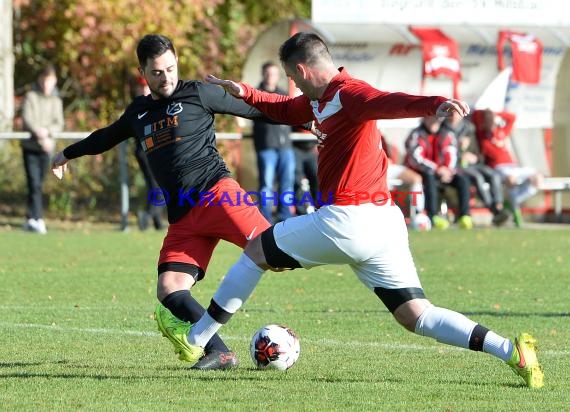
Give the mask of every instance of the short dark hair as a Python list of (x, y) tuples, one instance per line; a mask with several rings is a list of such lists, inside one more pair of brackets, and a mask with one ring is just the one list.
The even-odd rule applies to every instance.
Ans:
[(291, 37), (281, 45), (279, 52), (280, 61), (284, 64), (291, 65), (299, 63), (303, 63), (311, 65), (323, 58), (328, 60), (332, 60), (329, 50), (326, 44), (317, 34), (310, 32), (299, 32)]
[(165, 36), (158, 34), (147, 34), (138, 43), (136, 51), (140, 66), (143, 68), (149, 59), (153, 59), (163, 54), (169, 50), (175, 55), (176, 55), (175, 49), (171, 40)]
[(56, 70), (55, 66), (51, 63), (46, 63), (41, 69), (38, 73), (37, 77), (39, 78), (41, 77), (56, 76)]
[(265, 73), (266, 70), (271, 67), (277, 67), (277, 64), (272, 61), (266, 61), (262, 66), (262, 74)]

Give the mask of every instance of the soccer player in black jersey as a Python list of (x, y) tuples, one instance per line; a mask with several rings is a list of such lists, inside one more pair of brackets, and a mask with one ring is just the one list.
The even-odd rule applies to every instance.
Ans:
[[(256, 109), (229, 94), (221, 87), (196, 81), (178, 80), (177, 56), (172, 42), (164, 36), (153, 34), (142, 37), (137, 47), (140, 74), (145, 78), (151, 91), (150, 95), (136, 97), (117, 121), (92, 133), (87, 137), (56, 154), (52, 166), (54, 174), (61, 179), (69, 160), (82, 156), (103, 153), (127, 138), (134, 137), (145, 151), (153, 174), (166, 197), (169, 227), (161, 249), (158, 264), (157, 296), (160, 302), (156, 311), (159, 328), (170, 340), (175, 339), (172, 329), (187, 322), (196, 322), (205, 310), (191, 295), (189, 290), (195, 283), (203, 278), (215, 246), (222, 239), (244, 248), (248, 241), (270, 227), (252, 199), (246, 198), (246, 193), (231, 176), (215, 144), (214, 117), (216, 113), (234, 115), (247, 118), (266, 118)], [(238, 365), (235, 353), (229, 350), (217, 334), (205, 348), (205, 353), (194, 368), (199, 369), (225, 369)], [(184, 359), (188, 355), (180, 352), (180, 358)]]

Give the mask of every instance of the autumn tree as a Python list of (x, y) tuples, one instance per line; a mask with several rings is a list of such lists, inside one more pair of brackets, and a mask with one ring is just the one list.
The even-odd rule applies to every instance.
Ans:
[[(14, 84), (17, 95), (23, 95), (41, 66), (48, 61), (55, 63), (59, 70), (59, 91), (64, 100), (67, 130), (90, 130), (103, 126), (116, 119), (130, 101), (129, 81), (136, 73), (137, 64), (135, 49), (138, 40), (146, 33), (163, 33), (173, 40), (179, 56), (180, 78), (202, 78), (205, 73), (219, 73), (229, 77), (239, 78), (247, 52), (259, 34), (273, 23), (288, 18), (308, 18), (310, 13), (310, 0), (164, 0), (157, 2), (134, 0), (14, 0), (14, 50), (16, 63)], [(117, 152), (113, 151), (102, 157), (87, 158), (74, 163), (74, 171), (65, 187), (48, 178), (46, 190), (50, 197), (50, 208), (59, 214), (76, 215), (78, 210), (93, 212), (101, 208), (103, 202), (118, 211), (118, 201)], [(24, 189), (23, 173), (14, 175), (13, 170), (22, 170), (18, 146), (13, 141), (3, 153), (4, 161), (0, 163), (0, 213), (22, 213), (14, 210), (12, 205), (24, 204)], [(218, 123), (218, 129), (224, 129), (223, 117)], [(132, 170), (137, 170), (132, 159)]]
[(87, 129), (105, 124), (125, 108), (125, 100), (129, 98), (127, 80), (134, 74), (137, 66), (135, 49), (138, 39), (147, 33), (163, 33), (172, 39), (178, 50), (180, 74), (182, 78), (201, 78), (205, 73), (214, 72), (238, 77), (247, 52), (260, 32), (273, 22), (286, 18), (308, 17), (310, 6), (309, 0), (185, 0), (164, 0), (159, 3), (136, 0), (44, 0), (40, 1), (14, 0), (15, 15), (16, 87), (19, 91), (33, 79), (35, 68), (46, 60), (54, 61), (60, 68), (62, 94), (67, 103), (67, 112), (74, 128)]

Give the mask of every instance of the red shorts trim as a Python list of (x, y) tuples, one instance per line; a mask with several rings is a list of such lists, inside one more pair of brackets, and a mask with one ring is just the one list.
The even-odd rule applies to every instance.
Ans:
[(271, 226), (256, 206), (249, 205), (243, 200), (246, 193), (234, 179), (224, 178), (217, 182), (213, 187), (208, 190), (208, 200), (194, 207), (176, 223), (170, 224), (160, 252), (158, 265), (168, 262), (175, 262), (193, 264), (206, 271), (214, 249), (220, 239), (235, 244), (243, 249), (249, 240), (257, 236)]

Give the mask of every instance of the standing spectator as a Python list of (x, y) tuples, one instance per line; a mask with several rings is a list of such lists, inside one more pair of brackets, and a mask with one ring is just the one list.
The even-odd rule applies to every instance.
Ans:
[[(146, 190), (144, 196), (147, 210), (137, 212), (137, 218), (139, 229), (144, 231), (148, 228), (151, 218), (155, 229), (160, 230), (164, 228), (162, 217), (162, 211), (163, 207), (149, 202), (148, 197), (150, 191), (159, 187), (152, 173), (147, 157), (141, 144), (137, 142), (135, 145), (135, 149), (134, 153), (138, 164), (144, 178)], [(150, 94), (150, 90), (144, 77), (140, 75), (136, 77), (132, 86), (132, 98), (139, 96), (146, 96)]]
[(458, 141), (459, 157), (458, 165), (462, 170), (470, 179), (483, 203), (493, 214), (493, 224), (499, 226), (505, 223), (509, 217), (509, 213), (504, 209), (503, 200), (504, 200), (502, 178), (500, 174), (492, 168), (484, 164), (483, 157), (480, 152), (475, 137), (475, 128), (472, 122), (453, 113), (453, 115), (445, 119), (442, 125), (442, 131), (454, 133)]
[(469, 198), (469, 179), (457, 171), (457, 143), (454, 134), (440, 129), (441, 123), (436, 116), (423, 117), (420, 125), (411, 132), (406, 141), (406, 165), (422, 175), (427, 213), (432, 221), (433, 227), (440, 229), (447, 229), (449, 222), (437, 214), (439, 201), (438, 191), (441, 186), (451, 186), (457, 191), (459, 207), (459, 217), (458, 221), (460, 228), (471, 229), (473, 225), (470, 215)]
[[(274, 222), (273, 213), (273, 206), (277, 206), (277, 222), (292, 216), (290, 207), (293, 203), (294, 197), (295, 157), (290, 139), (291, 127), (286, 125), (270, 124), (260, 120), (253, 120), (253, 132), (254, 144), (257, 156), (261, 213), (270, 222)], [(266, 62), (262, 67), (262, 81), (259, 86), (260, 90), (283, 95), (288, 94), (278, 87), (280, 74), (278, 66), (272, 62)], [(274, 193), (274, 184), (277, 179), (279, 190)]]
[(31, 138), (22, 141), (23, 157), (26, 175), (28, 192), (27, 205), (27, 220), (23, 225), (24, 230), (42, 234), (48, 233), (43, 216), (43, 204), (42, 191), (44, 179), (49, 166), (51, 156), (55, 147), (54, 133), (62, 131), (64, 126), (63, 103), (56, 90), (57, 77), (54, 65), (48, 64), (41, 70), (33, 87), (25, 96), (23, 104), (23, 114), (24, 130), (31, 132)]
[(476, 110), (473, 114), (473, 121), (475, 125), (477, 139), (486, 165), (498, 171), (509, 188), (509, 195), (514, 215), (515, 224), (519, 227), (522, 223), (522, 214), (519, 208), (523, 202), (535, 195), (542, 180), (542, 175), (533, 168), (519, 166), (507, 148), (507, 142), (517, 117), (513, 113), (501, 112), (496, 113), (489, 109), (484, 110)]

